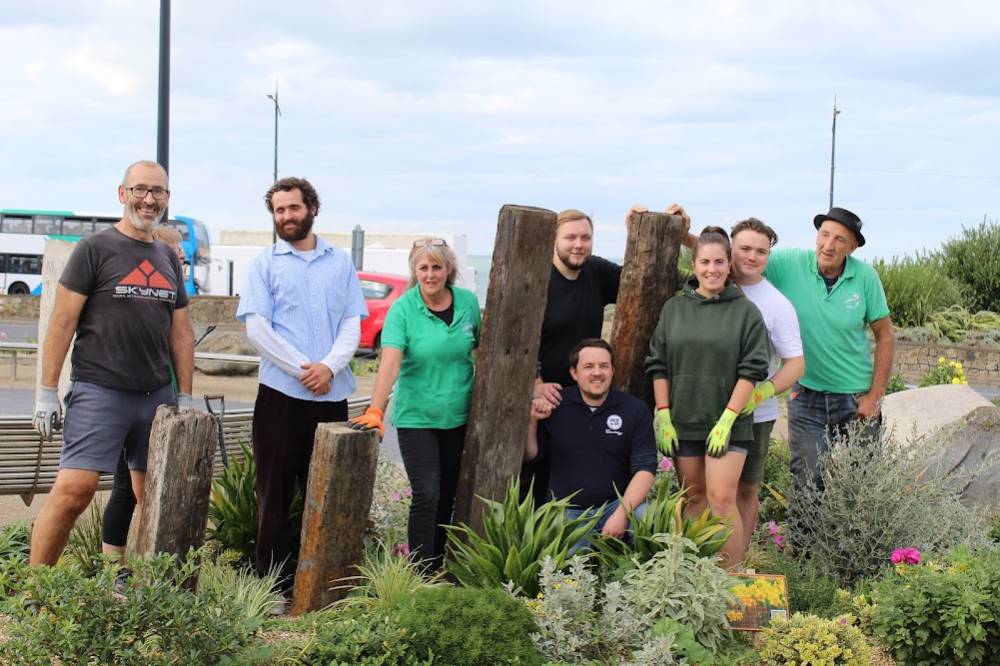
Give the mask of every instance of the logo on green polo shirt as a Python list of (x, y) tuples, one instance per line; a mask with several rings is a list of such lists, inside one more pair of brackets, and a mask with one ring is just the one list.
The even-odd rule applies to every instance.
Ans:
[(861, 299), (859, 293), (855, 293), (845, 298), (844, 302), (844, 306), (848, 309), (852, 310), (856, 308), (860, 305)]

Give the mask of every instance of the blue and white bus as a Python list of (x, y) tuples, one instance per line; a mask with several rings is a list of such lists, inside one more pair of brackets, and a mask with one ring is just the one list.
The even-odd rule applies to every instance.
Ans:
[[(56, 211), (5, 209), (0, 211), (0, 293), (7, 294), (41, 293), (41, 263), (46, 237), (74, 242), (87, 235), (104, 230), (118, 222), (121, 216), (80, 214), (69, 211)], [(211, 250), (207, 229), (201, 220), (184, 216), (178, 216), (166, 222), (178, 230), (185, 256), (185, 287), (189, 296), (208, 292), (209, 267), (211, 260)]]

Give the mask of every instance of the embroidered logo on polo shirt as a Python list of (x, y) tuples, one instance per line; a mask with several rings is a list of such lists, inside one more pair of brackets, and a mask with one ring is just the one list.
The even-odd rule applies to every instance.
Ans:
[(855, 293), (845, 298), (844, 302), (844, 306), (848, 309), (854, 309), (859, 306), (861, 301), (859, 293)]
[(616, 414), (612, 414), (607, 417), (606, 424), (607, 425), (606, 434), (612, 434), (620, 436), (622, 435), (621, 428), (623, 424), (622, 418)]
[(170, 302), (176, 302), (176, 292), (174, 284), (157, 271), (150, 261), (144, 259), (140, 264), (123, 278), (115, 288), (115, 297), (122, 298), (136, 298), (144, 300), (152, 300)]

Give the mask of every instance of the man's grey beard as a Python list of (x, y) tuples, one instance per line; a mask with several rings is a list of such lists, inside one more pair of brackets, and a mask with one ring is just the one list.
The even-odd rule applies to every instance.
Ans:
[(132, 225), (135, 230), (142, 232), (149, 232), (158, 224), (162, 221), (165, 212), (165, 208), (160, 210), (156, 220), (147, 223), (138, 213), (134, 206), (128, 208), (126, 217)]

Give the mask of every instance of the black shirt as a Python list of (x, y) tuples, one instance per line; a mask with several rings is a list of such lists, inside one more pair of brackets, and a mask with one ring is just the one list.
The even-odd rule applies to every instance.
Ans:
[(428, 308), (429, 311), (435, 316), (442, 320), (447, 326), (451, 325), (454, 318), (454, 299), (452, 302), (445, 310), (438, 311)]
[(566, 497), (576, 491), (580, 491), (571, 502), (578, 508), (595, 507), (617, 498), (615, 490), (623, 494), (634, 475), (641, 470), (656, 474), (656, 453), (652, 419), (649, 409), (643, 402), (618, 390), (612, 390), (602, 405), (594, 410), (583, 401), (578, 386), (563, 390), (563, 400), (548, 419), (540, 421), (538, 425), (539, 457), (547, 458), (550, 466), (549, 494), (557, 498)]
[(604, 308), (607, 304), (616, 303), (622, 267), (612, 262), (596, 256), (591, 256), (582, 268), (576, 280), (567, 280), (553, 264), (551, 269), (539, 351), (540, 375), (544, 382), (556, 382), (564, 386), (571, 386), (575, 384), (569, 374), (569, 353), (581, 339), (601, 337)]

